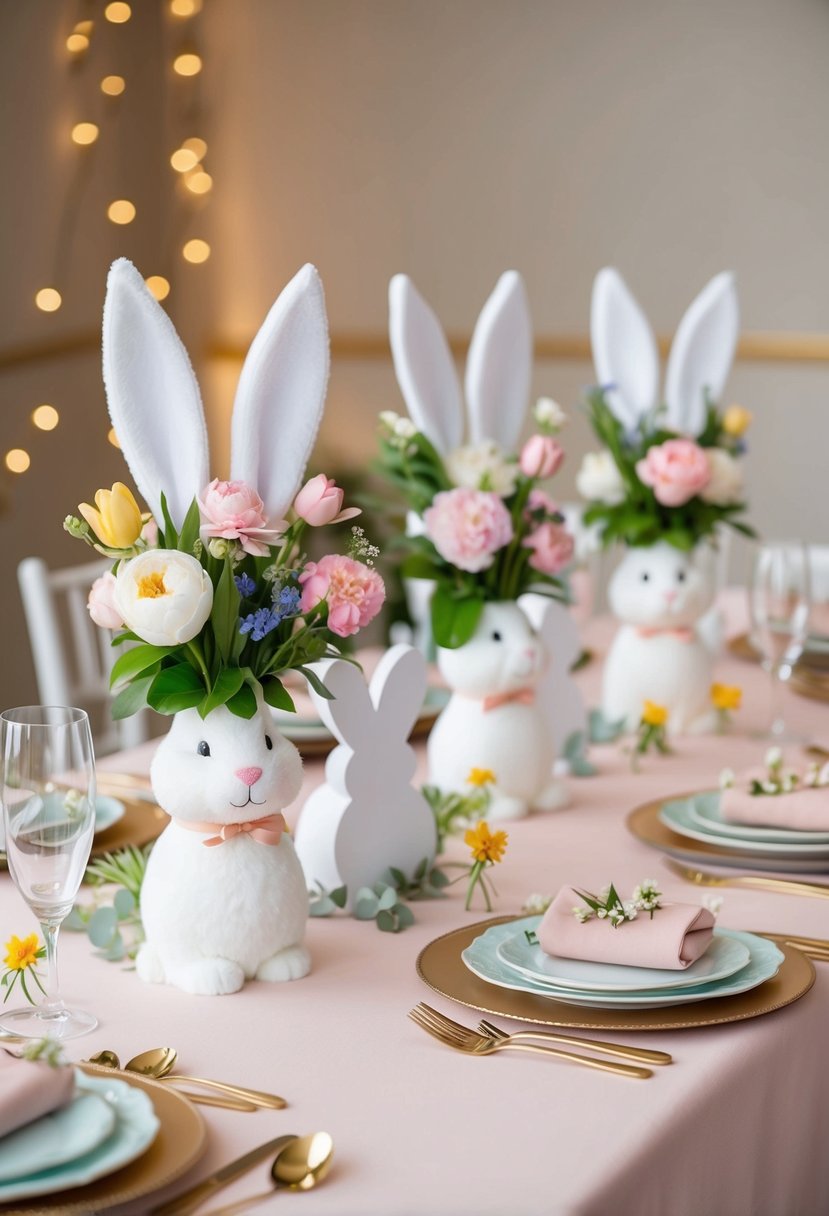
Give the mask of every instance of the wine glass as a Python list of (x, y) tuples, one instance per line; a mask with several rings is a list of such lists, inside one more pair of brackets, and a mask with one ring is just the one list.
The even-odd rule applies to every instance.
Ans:
[(750, 592), (750, 604), (753, 642), (761, 654), (764, 666), (771, 676), (771, 716), (770, 737), (782, 742), (787, 739), (781, 700), (783, 687), (803, 649), (806, 640), (810, 606), (810, 571), (806, 546), (798, 542), (777, 542), (762, 545), (756, 555)]
[(2, 797), (5, 844), (10, 873), (16, 887), (40, 923), (46, 947), (48, 974), (45, 999), (38, 1005), (14, 1010), (0, 1016), (0, 1028), (24, 1037), (67, 1039), (92, 1031), (98, 1023), (91, 1013), (67, 1008), (60, 997), (56, 955), (59, 928), (72, 907), (88, 861), (94, 832), (96, 786), (93, 748), (88, 716), (81, 709), (58, 706), (27, 706), (8, 710), (0, 714), (0, 751), (2, 755)]

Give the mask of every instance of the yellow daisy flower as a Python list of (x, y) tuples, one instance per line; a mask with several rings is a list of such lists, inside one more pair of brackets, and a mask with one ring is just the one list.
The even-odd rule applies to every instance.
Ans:
[(655, 727), (664, 726), (668, 718), (668, 712), (667, 708), (647, 699), (644, 702), (642, 716), (642, 720), (646, 725)]
[(737, 438), (743, 435), (753, 420), (753, 413), (742, 405), (732, 404), (724, 412), (722, 422), (724, 431), (731, 436)]
[(494, 864), (501, 861), (506, 850), (508, 834), (501, 830), (492, 833), (486, 821), (480, 821), (475, 827), (468, 829), (464, 838), (466, 844), (471, 848), (473, 861), (485, 863), (489, 862)]
[(496, 780), (495, 774), (491, 769), (474, 767), (471, 768), (467, 778), (467, 784), (476, 787), (484, 787), (490, 784), (494, 784)]
[(4, 961), (7, 968), (14, 971), (22, 971), (36, 964), (39, 947), (39, 938), (33, 933), (22, 940), (14, 934), (5, 945), (6, 953)]
[(742, 689), (738, 686), (734, 686), (718, 683), (712, 683), (710, 690), (711, 701), (716, 710), (725, 711), (738, 710), (741, 705)]

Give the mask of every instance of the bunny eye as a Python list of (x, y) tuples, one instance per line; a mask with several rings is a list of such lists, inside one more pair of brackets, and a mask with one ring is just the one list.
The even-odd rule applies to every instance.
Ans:
[(500, 631), (494, 630), (491, 634), (491, 638), (493, 641), (500, 642), (502, 639), (502, 635)]
[(209, 745), (206, 740), (201, 740), (197, 747), (198, 754), (205, 757), (209, 757), (211, 753)]
[(648, 571), (642, 572), (640, 577), (642, 582), (648, 582), (650, 579), (650, 575)]
[(677, 572), (677, 581), (681, 583), (686, 580), (686, 573), (683, 569)]
[(265, 738), (266, 747), (269, 751), (273, 749), (273, 742), (270, 736), (266, 733)]

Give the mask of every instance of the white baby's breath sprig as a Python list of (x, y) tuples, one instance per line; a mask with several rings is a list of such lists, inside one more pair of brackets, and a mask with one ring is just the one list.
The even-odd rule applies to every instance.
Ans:
[(612, 883), (600, 891), (598, 895), (587, 892), (575, 891), (584, 902), (584, 906), (579, 905), (572, 907), (572, 914), (581, 924), (595, 917), (601, 920), (607, 920), (615, 929), (626, 921), (635, 920), (640, 911), (647, 912), (652, 920), (654, 911), (661, 908), (661, 894), (654, 880), (642, 880), (635, 888), (630, 899), (622, 900)]
[(521, 911), (528, 915), (540, 915), (545, 912), (552, 902), (552, 896), (535, 893), (531, 893), (524, 902)]
[(533, 410), (534, 420), (541, 430), (553, 435), (565, 427), (568, 421), (568, 415), (558, 402), (549, 397), (543, 396), (537, 400)]
[(723, 791), (731, 788), (734, 786), (736, 778), (733, 770), (729, 768), (724, 768), (719, 775), (719, 788)]

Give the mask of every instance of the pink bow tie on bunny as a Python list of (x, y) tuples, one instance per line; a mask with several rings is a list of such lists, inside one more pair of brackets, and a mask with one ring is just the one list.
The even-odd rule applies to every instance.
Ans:
[(658, 636), (670, 636), (675, 637), (682, 642), (689, 643), (695, 640), (695, 632), (693, 628), (688, 626), (666, 627), (662, 628), (656, 627), (638, 626), (637, 633), (639, 637), (648, 638)]
[(535, 688), (526, 687), (512, 692), (491, 695), (483, 698), (483, 713), (488, 712), (508, 703), (518, 703), (528, 705), (534, 705), (536, 698)]
[(202, 841), (203, 846), (211, 847), (223, 844), (241, 834), (248, 834), (259, 844), (274, 846), (279, 844), (283, 833), (288, 830), (284, 816), (280, 813), (274, 813), (253, 821), (246, 821), (239, 823), (222, 824), (217, 822), (175, 820), (177, 825), (193, 831), (217, 833)]

